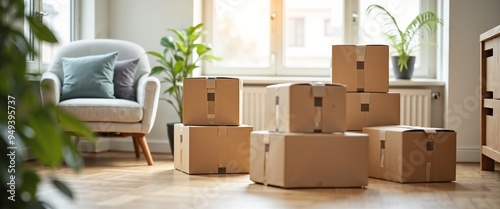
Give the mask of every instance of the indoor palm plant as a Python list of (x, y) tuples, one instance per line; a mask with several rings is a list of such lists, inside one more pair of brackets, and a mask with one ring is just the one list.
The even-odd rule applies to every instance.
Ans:
[[(161, 98), (170, 104), (176, 112), (181, 123), (183, 120), (183, 108), (182, 104), (183, 100), (182, 88), (184, 78), (191, 77), (194, 70), (201, 67), (201, 61), (208, 61), (221, 60), (221, 58), (210, 54), (211, 48), (208, 43), (200, 42), (199, 40), (204, 34), (203, 28), (203, 23), (201, 23), (182, 30), (168, 29), (174, 36), (171, 35), (162, 37), (160, 43), (164, 48), (162, 52), (148, 51), (147, 53), (157, 58), (158, 65), (152, 68), (150, 75), (162, 75), (161, 82), (170, 84), (169, 88), (162, 93), (170, 96), (170, 98)], [(173, 154), (173, 123), (169, 123), (167, 126), (171, 149)]]
[(366, 10), (367, 14), (374, 14), (375, 18), (380, 17), (382, 19), (386, 37), (390, 40), (390, 45), (395, 51), (396, 56), (391, 57), (394, 68), (394, 71), (397, 78), (406, 79), (410, 79), (413, 73), (413, 69), (416, 57), (411, 55), (415, 49), (423, 44), (427, 44), (436, 45), (432, 42), (420, 42), (416, 43), (420, 37), (424, 36), (425, 34), (430, 35), (434, 34), (437, 30), (438, 26), (443, 24), (442, 19), (438, 18), (436, 14), (430, 11), (423, 12), (417, 15), (405, 29), (401, 28), (396, 19), (390, 12), (380, 5), (374, 4), (369, 6)]
[[(80, 122), (65, 113), (52, 104), (42, 106), (38, 100), (34, 90), (38, 88), (38, 82), (27, 81), (26, 60), (27, 53), (36, 53), (28, 42), (24, 35), (23, 27), (19, 27), (19, 23), (26, 22), (38, 40), (56, 44), (57, 40), (51, 31), (43, 24), (41, 20), (30, 14), (25, 14), (24, 0), (8, 0), (0, 2), (0, 136), (0, 148), (2, 154), (0, 164), (1, 194), (0, 209), (50, 208), (47, 202), (38, 199), (37, 192), (41, 178), (36, 170), (29, 167), (23, 159), (25, 147), (28, 147), (30, 152), (38, 163), (49, 168), (55, 169), (64, 164), (75, 169), (81, 168), (83, 164), (82, 160), (66, 130), (79, 130), (73, 134), (82, 135), (93, 142), (93, 134)], [(54, 186), (69, 197), (73, 197), (71, 190), (53, 174), (49, 176)]]

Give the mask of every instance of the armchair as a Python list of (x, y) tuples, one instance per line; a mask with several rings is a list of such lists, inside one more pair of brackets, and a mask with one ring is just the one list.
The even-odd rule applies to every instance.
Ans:
[[(95, 40), (83, 40), (70, 43), (60, 48), (54, 57), (47, 72), (42, 75), (41, 84), (48, 86), (48, 88), (41, 88), (41, 96), (43, 104), (53, 103), (86, 123), (89, 128), (99, 136), (112, 137), (132, 137), (136, 158), (140, 158), (139, 151), (139, 147), (141, 148), (149, 166), (152, 165), (153, 161), (146, 139), (146, 135), (151, 131), (155, 118), (158, 104), (160, 85), (159, 80), (155, 77), (150, 77), (149, 73), (151, 69), (148, 57), (144, 49), (140, 46), (134, 43), (122, 40), (102, 39)], [(114, 52), (119, 52), (115, 61), (134, 59), (140, 58), (133, 80), (133, 86), (135, 94), (135, 100), (116, 98), (72, 98), (61, 100), (65, 76), (65, 72), (63, 69), (63, 58), (73, 58), (104, 54)], [(84, 67), (77, 70), (86, 70)]]

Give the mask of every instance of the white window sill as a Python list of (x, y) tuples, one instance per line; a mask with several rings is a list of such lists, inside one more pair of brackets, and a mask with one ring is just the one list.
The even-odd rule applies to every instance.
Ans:
[[(260, 86), (265, 85), (269, 85), (281, 83), (291, 83), (312, 82), (319, 82), (330, 83), (330, 77), (275, 77), (253, 76), (235, 76), (242, 80), (244, 85), (256, 85)], [(417, 78), (410, 80), (399, 80), (392, 78), (389, 81), (389, 87), (419, 87), (440, 86), (444, 86), (445, 82), (440, 80), (432, 79)]]

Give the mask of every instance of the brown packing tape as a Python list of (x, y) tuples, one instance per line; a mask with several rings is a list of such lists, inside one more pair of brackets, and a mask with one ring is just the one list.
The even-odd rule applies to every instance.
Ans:
[(311, 83), (312, 92), (312, 96), (315, 97), (324, 97), (326, 94), (325, 84), (323, 83), (318, 82), (315, 82)]
[(228, 132), (227, 126), (218, 126), (217, 132), (218, 136), (227, 136)]
[[(227, 172), (226, 168), (226, 164), (229, 158), (228, 150), (226, 149), (219, 149), (217, 153), (218, 153), (217, 173), (220, 174), (224, 174)], [(217, 129), (217, 142), (219, 146), (218, 145), (219, 148), (226, 147), (226, 143), (230, 141), (226, 141), (227, 137), (223, 137), (228, 135), (228, 130), (227, 126), (218, 126)]]
[(431, 177), (431, 168), (432, 170), (431, 164), (433, 156), (433, 153), (435, 149), (434, 135), (437, 133), (436, 130), (430, 129), (424, 129), (424, 132), (426, 132), (428, 139), (425, 145), (426, 155), (426, 181), (429, 182), (432, 180)]
[(326, 94), (326, 91), (324, 83), (311, 83), (312, 89), (312, 94), (314, 101), (314, 113), (315, 111), (314, 119), (315, 127), (314, 132), (322, 132), (322, 106), (323, 98)]
[(365, 57), (366, 53), (365, 46), (356, 46), (356, 51), (357, 59), (356, 57), (357, 63), (356, 69), (357, 75), (357, 82), (356, 86), (357, 92), (364, 92), (364, 88), (365, 88), (364, 84), (365, 78), (364, 72), (365, 66)]
[(210, 123), (213, 124), (215, 123), (215, 89), (207, 89), (207, 117)]
[[(360, 104), (361, 112), (369, 112), (370, 102), (371, 102), (370, 99), (370, 94), (368, 93), (362, 93), (358, 94), (360, 95)], [(368, 117), (368, 114), (366, 114), (366, 117)]]
[(268, 169), (269, 159), (269, 152), (270, 144), (269, 139), (270, 135), (271, 134), (267, 133), (260, 136), (262, 136), (263, 143), (265, 147), (264, 150), (264, 169), (263, 180), (263, 184), (267, 186), (268, 184), (268, 175), (269, 167)]
[(356, 51), (357, 61), (364, 61), (365, 59), (366, 49), (365, 51), (365, 46), (356, 46)]
[[(179, 128), (180, 135), (179, 133), (180, 137), (180, 161), (181, 167), (182, 169), (183, 161), (183, 131), (184, 127), (185, 126)], [(187, 127), (188, 129), (190, 128), (188, 127)]]
[(206, 81), (207, 97), (207, 117), (209, 121), (209, 123), (214, 124), (215, 122), (215, 100), (216, 78), (214, 77), (207, 77)]
[[(380, 167), (384, 169), (383, 171), (386, 171), (385, 170), (385, 149), (386, 135), (386, 131), (384, 130), (380, 130), (382, 131), (379, 131), (380, 150), (380, 158), (379, 156), (380, 162)], [(383, 173), (385, 172), (381, 172)]]
[(364, 88), (365, 88), (364, 84), (365, 76), (364, 71), (363, 69), (359, 69), (355, 72), (357, 72), (357, 92), (364, 92)]

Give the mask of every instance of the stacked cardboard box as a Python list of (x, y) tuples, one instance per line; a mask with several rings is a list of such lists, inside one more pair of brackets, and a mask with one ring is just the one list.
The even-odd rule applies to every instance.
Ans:
[(331, 79), (332, 83), (344, 83), (347, 87), (347, 114), (346, 129), (349, 131), (362, 131), (363, 127), (390, 125), (398, 125), (400, 122), (400, 94), (388, 93), (389, 87), (389, 63), (389, 50), (387, 45), (368, 45), (364, 46), (348, 45), (332, 45), (332, 68)]
[(266, 131), (256, 131), (251, 133), (250, 168), (250, 180), (259, 183), (287, 188), (328, 187), (360, 187), (368, 185), (368, 135), (358, 133), (346, 133), (346, 89), (344, 85), (331, 84), (306, 83), (308, 84), (280, 84), (268, 86), (266, 94)]
[(424, 127), (400, 126), (400, 94), (388, 93), (389, 80), (388, 73), (388, 63), (389, 59), (388, 46), (384, 45), (368, 45), (364, 46), (344, 45), (333, 45), (332, 50), (332, 82), (344, 83), (347, 87), (347, 114), (346, 127), (348, 131), (362, 131), (369, 135), (369, 176), (402, 183), (411, 182), (430, 182), (451, 181), (455, 180), (456, 146), (456, 132), (449, 130)]
[(174, 167), (179, 170), (189, 174), (236, 173), (249, 173), (249, 164), (250, 134), (253, 129), (251, 126), (241, 124), (242, 94), (242, 84), (240, 79), (223, 77), (200, 77), (198, 78), (187, 78), (184, 80), (183, 97), (183, 124), (175, 124), (174, 131)]

